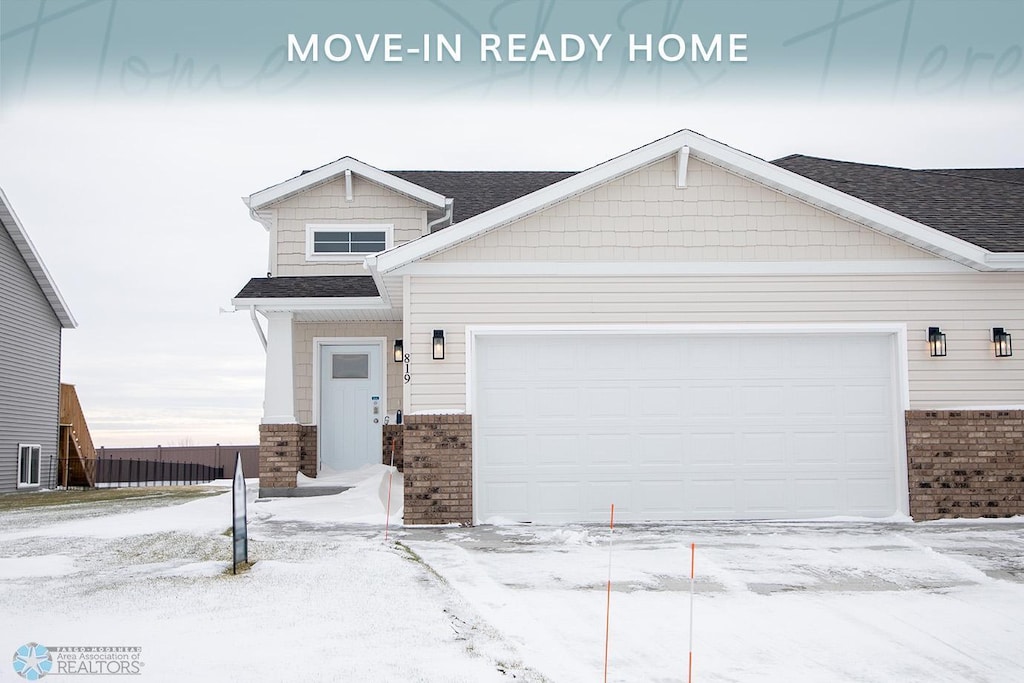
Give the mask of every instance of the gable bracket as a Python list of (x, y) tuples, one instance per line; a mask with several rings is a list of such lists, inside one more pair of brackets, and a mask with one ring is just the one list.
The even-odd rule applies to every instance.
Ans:
[(689, 146), (682, 146), (677, 153), (677, 174), (676, 187), (681, 189), (687, 187), (686, 182), (686, 178), (689, 155)]

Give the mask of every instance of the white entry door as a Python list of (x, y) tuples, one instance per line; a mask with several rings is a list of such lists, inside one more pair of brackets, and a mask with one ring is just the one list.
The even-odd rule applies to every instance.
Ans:
[(385, 412), (382, 377), (382, 349), (378, 344), (346, 345), (321, 345), (319, 356), (319, 401), (318, 432), (320, 469), (338, 471), (355, 469), (364, 465), (381, 462), (382, 423)]

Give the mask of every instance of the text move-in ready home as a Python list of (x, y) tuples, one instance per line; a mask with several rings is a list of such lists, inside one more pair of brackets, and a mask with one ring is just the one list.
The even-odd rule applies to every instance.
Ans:
[(611, 503), (621, 521), (771, 518), (1001, 516), (1024, 513), (1024, 362), (1011, 346), (1024, 332), (1024, 169), (909, 170), (794, 155), (770, 163), (686, 129), (580, 172), (384, 171), (347, 156), (246, 197), (251, 216), (269, 232), (269, 273), (246, 283), (232, 303), (265, 318), (266, 374), (259, 475), (263, 489), (294, 487), (297, 477), (387, 461), (382, 451), (399, 448), (405, 475), (405, 523), (606, 520)]

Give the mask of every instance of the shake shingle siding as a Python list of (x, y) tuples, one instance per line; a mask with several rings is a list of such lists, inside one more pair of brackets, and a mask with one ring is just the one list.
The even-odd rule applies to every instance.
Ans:
[(50, 459), (56, 457), (59, 419), (59, 384), (61, 325), (51, 306), (15, 245), (6, 227), (0, 224), (0, 493), (18, 490), (18, 444), (39, 444), (41, 448), (41, 487), (53, 486), (50, 476)]

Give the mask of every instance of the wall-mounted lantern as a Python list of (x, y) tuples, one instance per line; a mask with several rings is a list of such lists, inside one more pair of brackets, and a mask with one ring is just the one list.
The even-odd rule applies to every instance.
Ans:
[(444, 331), (441, 329), (436, 329), (433, 331), (432, 344), (432, 356), (434, 360), (441, 360), (445, 358), (445, 346)]
[(928, 345), (931, 357), (946, 357), (946, 335), (942, 333), (939, 327), (928, 327)]
[(1006, 332), (1004, 328), (995, 326), (992, 330), (992, 341), (994, 345), (994, 349), (995, 357), (1008, 357), (1012, 356), (1012, 345), (1010, 333)]
[(394, 343), (393, 358), (394, 362), (399, 363), (403, 362), (404, 354), (403, 339), (396, 339)]

